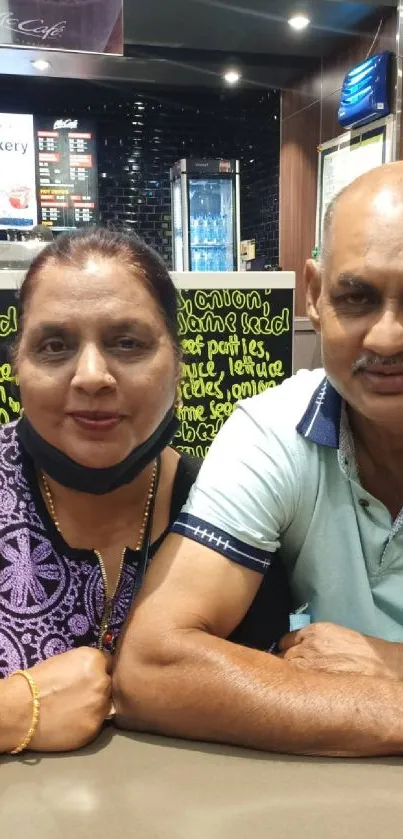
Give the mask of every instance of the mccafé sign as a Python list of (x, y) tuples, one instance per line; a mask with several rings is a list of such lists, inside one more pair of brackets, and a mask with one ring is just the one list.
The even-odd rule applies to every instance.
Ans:
[(51, 26), (47, 26), (43, 19), (32, 19), (22, 20), (10, 13), (0, 14), (0, 28), (23, 37), (34, 38), (40, 41), (59, 41), (66, 28), (66, 21), (61, 21)]
[(21, 46), (30, 46), (51, 49), (86, 52), (123, 54), (123, 0), (7, 0), (5, 12), (3, 3), (0, 2), (0, 45)]

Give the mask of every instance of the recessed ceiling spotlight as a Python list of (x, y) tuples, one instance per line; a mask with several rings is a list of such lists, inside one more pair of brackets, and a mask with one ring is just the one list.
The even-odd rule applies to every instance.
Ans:
[(241, 76), (240, 72), (234, 69), (230, 69), (225, 72), (223, 78), (224, 76), (224, 79), (228, 84), (233, 85), (237, 83), (241, 78)]
[(49, 69), (51, 65), (49, 61), (42, 59), (38, 59), (31, 62), (33, 67), (37, 70), (41, 71), (45, 71)]
[(308, 27), (310, 23), (310, 19), (304, 15), (295, 15), (288, 19), (289, 26), (297, 31), (301, 31)]

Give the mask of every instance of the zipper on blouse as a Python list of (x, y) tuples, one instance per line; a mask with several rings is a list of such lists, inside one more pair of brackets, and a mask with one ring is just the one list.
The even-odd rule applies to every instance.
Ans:
[(113, 638), (110, 632), (110, 624), (112, 612), (113, 602), (120, 584), (126, 551), (125, 547), (122, 554), (116, 585), (112, 595), (110, 598), (107, 590), (108, 584), (107, 575), (102, 554), (98, 551), (94, 549), (94, 553), (97, 558), (100, 567), (103, 586), (105, 599), (105, 603), (98, 640), (98, 647), (101, 651), (105, 645), (109, 647), (112, 647)]

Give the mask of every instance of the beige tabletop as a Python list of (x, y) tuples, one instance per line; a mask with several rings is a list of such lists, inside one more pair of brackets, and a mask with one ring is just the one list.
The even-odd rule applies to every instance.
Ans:
[(298, 758), (268, 755), (245, 750), (114, 732), (108, 728), (92, 746), (76, 754), (0, 759), (0, 839), (124, 839), (129, 836), (139, 839), (282, 839), (286, 837), (337, 839), (403, 839), (403, 759), (351, 760)]

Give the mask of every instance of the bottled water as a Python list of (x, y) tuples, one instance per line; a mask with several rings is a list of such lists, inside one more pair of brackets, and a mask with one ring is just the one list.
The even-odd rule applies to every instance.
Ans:
[(207, 216), (205, 216), (203, 220), (203, 240), (205, 244), (209, 244), (210, 240), (210, 229), (209, 220)]
[(211, 270), (214, 271), (219, 271), (220, 269), (220, 249), (216, 247), (213, 251), (212, 253)]
[(233, 254), (232, 250), (230, 217), (225, 214), (218, 215), (208, 214), (190, 217), (191, 251), (191, 264), (194, 271), (206, 272), (233, 271)]
[(208, 270), (213, 272), (219, 270), (218, 267), (218, 255), (217, 250), (216, 248), (212, 248), (212, 249), (208, 251), (208, 256), (207, 260)]
[(207, 255), (205, 250), (202, 250), (200, 254), (199, 271), (207, 271)]
[(214, 220), (210, 213), (207, 218), (207, 230), (208, 242), (212, 244), (215, 242)]
[(200, 252), (196, 247), (192, 252), (192, 262), (193, 270), (198, 271), (200, 271)]
[(233, 270), (233, 260), (232, 249), (231, 247), (227, 247), (224, 251), (225, 266), (224, 270), (229, 271)]
[(212, 234), (211, 239), (212, 243), (216, 244), (219, 243), (219, 231), (218, 220), (215, 216), (212, 220)]
[(196, 246), (199, 242), (200, 235), (200, 231), (199, 218), (191, 217), (191, 243)]

